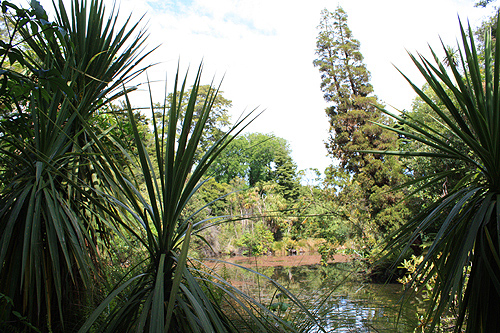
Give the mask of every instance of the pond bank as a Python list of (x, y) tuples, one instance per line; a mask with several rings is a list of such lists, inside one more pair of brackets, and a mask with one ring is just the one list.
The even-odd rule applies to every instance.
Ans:
[[(317, 253), (312, 254), (308, 254), (289, 256), (264, 256), (254, 257), (238, 256), (223, 258), (222, 260), (249, 268), (256, 267), (277, 267), (281, 266), (286, 267), (293, 267), (302, 266), (319, 265), (321, 262), (321, 255)], [(354, 255), (337, 254), (333, 256), (333, 260), (329, 260), (328, 263), (341, 263), (350, 262), (358, 257)]]

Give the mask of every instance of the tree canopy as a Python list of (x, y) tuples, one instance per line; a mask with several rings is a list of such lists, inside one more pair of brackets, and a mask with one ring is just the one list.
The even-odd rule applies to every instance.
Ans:
[(237, 177), (245, 179), (250, 187), (254, 186), (259, 182), (281, 179), (281, 183), (285, 185), (286, 179), (296, 179), (296, 167), (290, 156), (291, 151), (286, 140), (271, 134), (255, 133), (248, 133), (233, 140), (215, 162), (211, 169), (213, 174), (217, 181), (225, 182), (229, 183), (233, 179)]
[[(204, 101), (213, 95), (216, 97), (213, 101), (212, 110), (208, 117), (201, 139), (196, 152), (196, 158), (198, 161), (208, 149), (216, 142), (221, 139), (231, 126), (229, 111), (232, 106), (232, 101), (223, 97), (223, 91), (218, 91), (210, 85), (200, 85), (198, 88), (197, 100), (195, 102), (195, 111), (193, 115), (193, 122), (199, 122), (200, 113), (204, 106)], [(180, 112), (181, 112), (180, 119), (184, 119), (185, 111), (189, 104), (192, 90), (192, 86), (181, 94), (179, 90), (176, 95), (177, 101), (181, 105)], [(164, 121), (168, 122), (162, 118), (162, 112), (163, 106), (157, 102), (156, 107), (155, 116), (160, 127), (165, 126)], [(167, 105), (173, 102), (173, 93), (167, 94)]]

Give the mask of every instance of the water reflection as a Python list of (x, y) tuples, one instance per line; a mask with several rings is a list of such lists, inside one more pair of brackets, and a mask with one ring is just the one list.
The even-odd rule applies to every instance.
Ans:
[[(259, 272), (270, 277), (288, 289), (310, 308), (320, 319), (323, 326), (327, 331), (336, 332), (397, 332), (406, 333), (413, 332), (417, 325), (415, 309), (410, 305), (404, 307), (399, 316), (399, 322), (396, 327), (396, 323), (400, 309), (399, 301), (402, 293), (401, 285), (385, 284), (373, 284), (365, 282), (352, 263), (333, 263), (325, 267), (317, 265), (290, 267), (272, 267), (252, 268)], [(279, 301), (279, 291), (267, 280), (247, 271), (226, 265), (225, 270), (225, 277), (230, 280), (233, 285), (237, 286), (243, 291), (253, 296), (263, 304), (268, 306)], [(291, 307), (282, 316), (295, 317), (295, 322), (301, 323), (299, 316), (303, 315), (298, 309)], [(320, 332), (319, 328), (303, 326), (304, 330), (308, 332)], [(303, 321), (305, 326), (308, 321)]]

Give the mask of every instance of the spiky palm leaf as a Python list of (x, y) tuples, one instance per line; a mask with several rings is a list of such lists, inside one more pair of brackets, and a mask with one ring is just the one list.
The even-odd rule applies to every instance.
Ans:
[[(416, 277), (421, 276), (425, 277), (436, 276), (437, 280), (426, 321), (432, 331), (452, 303), (459, 306), (459, 314), (455, 331), (459, 332), (466, 322), (467, 332), (495, 332), (500, 325), (500, 236), (500, 42), (495, 47), (489, 32), (485, 37), (485, 62), (480, 62), (470, 26), (467, 33), (460, 23), (462, 43), (458, 58), (445, 47), (447, 66), (441, 62), (432, 48), (433, 62), (422, 56), (410, 56), (429, 86), (447, 110), (442, 110), (418, 87), (405, 77), (417, 93), (432, 109), (443, 131), (438, 131), (412, 118), (410, 114), (397, 115), (384, 111), (399, 121), (403, 126), (396, 128), (381, 125), (396, 132), (406, 138), (414, 140), (429, 148), (425, 151), (395, 151), (382, 153), (406, 156), (426, 156), (432, 158), (446, 158), (459, 160), (468, 165), (468, 169), (457, 169), (446, 171), (411, 182), (423, 188), (440, 181), (447, 176), (462, 178), (457, 186), (446, 195), (427, 207), (398, 231), (390, 241), (387, 250), (407, 249), (420, 233), (424, 233), (439, 221), (438, 231), (422, 262), (415, 273), (411, 288), (421, 282)], [(500, 30), (497, 25), (495, 40), (500, 40)]]
[[(137, 25), (117, 29), (115, 12), (105, 21), (103, 1), (91, 0), (89, 5), (73, 0), (71, 12), (67, 12), (62, 2), (56, 7), (57, 23), (49, 23), (46, 13), (36, 1), (32, 1), (32, 10), (24, 11), (6, 2), (1, 2), (4, 9), (11, 7), (18, 15), (16, 25), (28, 47), (21, 48), (16, 45), (2, 44), (2, 51), (22, 64), (24, 72), (13, 73), (14, 69), (2, 69), (4, 82), (12, 87), (21, 86), (27, 89), (11, 89), (21, 94), (10, 96), (9, 104), (2, 107), (12, 107), (9, 117), (0, 122), (0, 159), (2, 166), (2, 190), (0, 197), (0, 292), (10, 297), (19, 313), (26, 316), (30, 322), (38, 326), (62, 330), (65, 319), (69, 313), (77, 317), (76, 305), (81, 305), (84, 289), (88, 287), (93, 265), (97, 257), (95, 253), (97, 234), (114, 227), (101, 218), (102, 212), (113, 213), (113, 208), (103, 208), (90, 187), (100, 186), (105, 189), (106, 179), (101, 172), (109, 168), (96, 149), (86, 130), (87, 122), (108, 96), (112, 97), (114, 90), (141, 71), (135, 67), (142, 58), (139, 54), (145, 35), (140, 31), (136, 37)], [(0, 320), (8, 320), (12, 311), (7, 304), (1, 311)]]
[[(203, 221), (193, 224), (192, 217), (182, 220), (181, 213), (196, 192), (204, 183), (203, 179), (209, 167), (221, 152), (244, 128), (251, 120), (249, 115), (240, 121), (199, 159), (196, 154), (211, 107), (217, 95), (217, 90), (210, 90), (202, 102), (203, 108), (196, 110), (196, 106), (199, 102), (198, 89), (200, 85), (201, 66), (185, 106), (176, 101), (182, 101), (187, 79), (180, 85), (177, 73), (171, 104), (163, 113), (163, 124), (168, 124), (165, 129), (158, 128), (153, 118), (155, 145), (154, 154), (160, 168), (155, 171), (150, 156), (141, 141), (135, 123), (133, 127), (141, 168), (146, 184), (147, 194), (144, 198), (126, 177), (118, 178), (127, 200), (123, 202), (107, 197), (128, 211), (134, 222), (146, 231), (140, 241), (147, 250), (148, 269), (132, 277), (117, 287), (89, 318), (80, 331), (87, 332), (106, 308), (128, 288), (125, 302), (116, 306), (105, 320), (105, 325), (99, 329), (106, 332), (127, 331), (218, 332), (236, 332), (240, 327), (234, 323), (239, 322), (251, 331), (268, 332), (293, 329), (289, 324), (283, 321), (261, 304), (232, 286), (214, 271), (188, 256), (190, 240), (206, 227), (210, 221)], [(211, 294), (216, 290), (222, 292), (224, 299), (232, 314), (231, 319)], [(275, 283), (276, 287), (280, 289), (307, 312), (301, 303), (282, 287)], [(195, 110), (198, 114), (197, 122), (192, 122)], [(133, 119), (132, 111), (129, 103), (129, 118)]]

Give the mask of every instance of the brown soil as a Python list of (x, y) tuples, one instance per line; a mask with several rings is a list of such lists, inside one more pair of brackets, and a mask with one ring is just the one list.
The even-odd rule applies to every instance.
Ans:
[[(269, 256), (253, 257), (237, 256), (228, 258), (223, 260), (247, 267), (270, 267), (283, 266), (288, 267), (320, 264), (321, 259), (321, 255), (317, 254), (303, 254), (305, 255), (285, 256)], [(348, 262), (354, 259), (355, 256), (350, 255), (336, 254), (333, 259), (329, 261), (330, 263), (337, 262)]]

